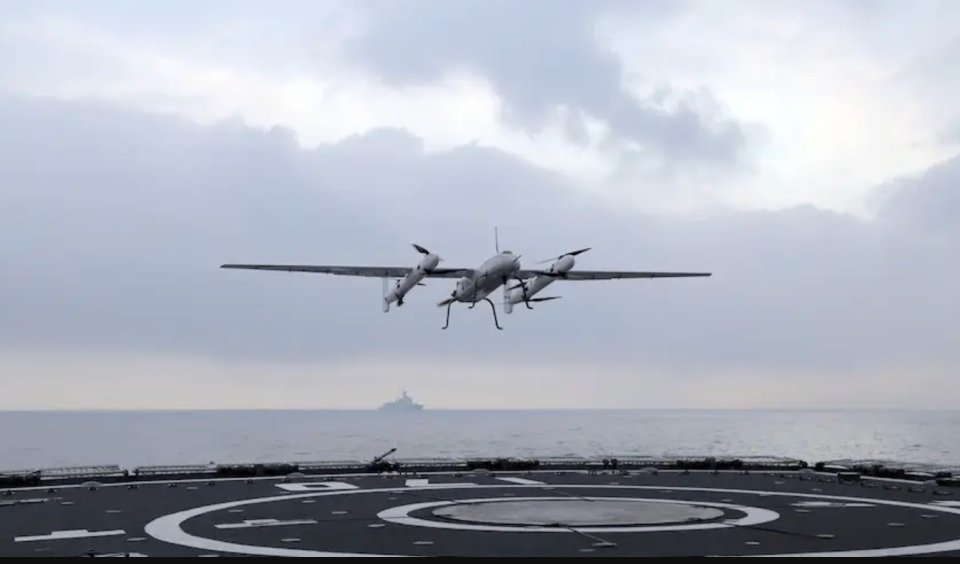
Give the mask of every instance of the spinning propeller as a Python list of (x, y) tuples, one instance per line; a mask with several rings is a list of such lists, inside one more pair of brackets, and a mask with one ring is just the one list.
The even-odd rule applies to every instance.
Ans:
[(437, 267), (435, 266), (444, 260), (437, 254), (432, 252), (426, 248), (416, 243), (411, 243), (412, 247), (418, 252), (426, 257), (431, 256), (436, 257), (436, 263), (428, 268), (431, 269)]
[(412, 243), (413, 248), (418, 252), (424, 255), (429, 255), (430, 251), (424, 247), (416, 243)]
[(585, 248), (569, 252), (547, 259), (540, 261), (534, 264), (543, 264), (549, 262), (554, 262), (566, 256), (571, 256), (575, 257), (592, 249), (593, 248)]

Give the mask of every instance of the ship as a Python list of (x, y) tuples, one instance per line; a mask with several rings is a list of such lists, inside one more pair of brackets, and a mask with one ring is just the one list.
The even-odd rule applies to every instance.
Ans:
[(378, 409), (381, 411), (422, 411), (424, 408), (423, 404), (417, 403), (407, 394), (406, 390), (403, 390), (402, 395), (396, 399), (385, 403)]

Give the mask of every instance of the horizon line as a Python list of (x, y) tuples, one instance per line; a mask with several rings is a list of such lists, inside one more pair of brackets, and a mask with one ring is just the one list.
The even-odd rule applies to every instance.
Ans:
[[(960, 408), (942, 407), (855, 406), (809, 407), (772, 407), (501, 407), (456, 407), (426, 408), (411, 413), (482, 411), (498, 412), (563, 411), (736, 411), (925, 411), (955, 411)], [(378, 407), (346, 407), (342, 408), (322, 407), (169, 407), (143, 408), (95, 407), (71, 408), (67, 407), (35, 407), (31, 408), (0, 408), (0, 413), (17, 413), (98, 412), (102, 413), (163, 412), (350, 412), (380, 412)]]

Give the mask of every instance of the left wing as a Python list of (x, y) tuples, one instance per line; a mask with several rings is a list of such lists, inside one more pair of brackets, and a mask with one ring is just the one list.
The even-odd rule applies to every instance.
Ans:
[[(401, 278), (409, 273), (412, 269), (408, 267), (378, 266), (346, 266), (324, 265), (280, 265), (258, 264), (224, 264), (219, 268), (226, 269), (236, 269), (327, 274), (345, 276), (391, 278)], [(460, 278), (470, 273), (471, 269), (436, 268), (425, 275), (430, 278)]]
[(712, 273), (659, 272), (649, 271), (605, 271), (573, 270), (566, 273), (553, 273), (548, 271), (522, 270), (517, 274), (521, 278), (530, 278), (538, 276), (550, 276), (562, 280), (582, 281), (589, 280), (639, 279), (644, 278), (674, 278), (697, 277), (710, 277)]

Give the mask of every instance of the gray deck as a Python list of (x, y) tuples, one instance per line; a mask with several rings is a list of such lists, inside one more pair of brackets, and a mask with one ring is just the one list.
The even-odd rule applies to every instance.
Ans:
[[(960, 556), (960, 498), (950, 490), (922, 484), (839, 484), (829, 478), (795, 474), (683, 473), (551, 473), (515, 473), (413, 476), (367, 476), (305, 477), (286, 482), (279, 478), (146, 482), (134, 488), (121, 484), (105, 484), (93, 490), (63, 486), (11, 490), (0, 499), (0, 556), (79, 556), (91, 551), (100, 555), (195, 556), (279, 555), (284, 556), (733, 556), (784, 555), (855, 556), (915, 555)], [(541, 509), (548, 500), (580, 500), (606, 497), (653, 499), (721, 509), (724, 515), (689, 523), (620, 524), (616, 530), (602, 524), (578, 529), (555, 523), (538, 522), (534, 525), (467, 522), (442, 516), (468, 500), (500, 500), (520, 504), (519, 498), (538, 498)]]

